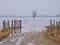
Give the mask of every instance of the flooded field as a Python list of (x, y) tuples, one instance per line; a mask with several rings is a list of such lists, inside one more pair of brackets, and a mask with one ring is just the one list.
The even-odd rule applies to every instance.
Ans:
[[(18, 20), (22, 20), (22, 24), (21, 24), (23, 28), (21, 28), (22, 32), (22, 33), (32, 31), (36, 31), (34, 30), (38, 31), (42, 32), (40, 31), (45, 30), (45, 26), (49, 25), (51, 19), (58, 21), (60, 20), (60, 17), (34, 17), (36, 18), (30, 17), (1, 17), (0, 20), (0, 29), (2, 29), (3, 25), (2, 24), (3, 20), (10, 20), (10, 22), (11, 24), (11, 20), (15, 20), (13, 19)], [(10, 25), (10, 26), (11, 26), (12, 25)]]
[[(38, 17), (34, 18), (28, 17), (30, 18), (26, 17), (28, 18), (20, 18), (22, 17), (19, 18), (15, 17), (17, 18), (8, 17), (10, 18), (6, 17), (8, 18), (0, 18), (1, 19), (0, 22), (1, 26), (0, 24), (0, 29), (2, 29), (2, 23), (4, 19), (7, 20), (11, 21), (12, 20), (16, 19), (17, 20), (22, 20), (22, 24), (20, 25), (24, 28), (21, 28), (21, 32), (22, 30), (21, 34), (16, 34), (12, 36), (10, 36), (5, 39), (2, 39), (4, 40), (0, 42), (0, 45), (60, 45), (60, 43), (58, 42), (57, 42), (50, 40), (46, 34), (46, 26), (51, 25), (49, 23), (51, 22), (48, 22), (52, 19), (58, 21), (60, 20), (59, 18), (60, 18), (60, 17), (54, 17), (55, 18), (51, 17)], [(11, 22), (9, 23), (11, 24)], [(10, 25), (10, 26), (11, 26), (12, 25)]]

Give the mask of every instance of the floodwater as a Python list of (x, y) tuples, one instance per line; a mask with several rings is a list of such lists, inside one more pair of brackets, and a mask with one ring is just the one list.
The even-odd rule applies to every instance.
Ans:
[[(22, 20), (22, 24), (21, 24), (23, 28), (21, 28), (23, 34), (24, 32), (30, 32), (30, 31), (40, 31), (40, 32), (46, 29), (45, 26), (49, 25), (50, 22), (49, 23), (50, 19), (56, 20), (56, 21), (59, 21), (60, 20), (60, 17), (35, 17), (34, 19), (33, 17), (29, 17), (27, 16), (27, 17), (0, 17), (0, 29), (2, 29), (3, 25), (2, 22), (3, 22), (3, 20), (10, 20), (10, 24), (11, 24), (11, 20), (17, 19), (16, 20)], [(10, 26), (12, 26), (10, 25)]]
[[(2, 29), (2, 22), (3, 22), (3, 20), (10, 20), (10, 24), (11, 24), (11, 20), (17, 19), (16, 20), (22, 20), (22, 24), (21, 24), (23, 28), (21, 28), (22, 32), (20, 35), (15, 35), (10, 37), (8, 37), (1, 42), (0, 42), (0, 45), (59, 45), (59, 43), (52, 42), (51, 40), (49, 40), (48, 38), (46, 38), (46, 36), (42, 32), (46, 30), (45, 26), (49, 25), (50, 22), (49, 21), (50, 21), (50, 19), (53, 19), (53, 20), (59, 21), (60, 20), (60, 17), (35, 17), (34, 19), (33, 17), (2, 17), (0, 18), (0, 29)], [(10, 26), (11, 26), (11, 25)]]

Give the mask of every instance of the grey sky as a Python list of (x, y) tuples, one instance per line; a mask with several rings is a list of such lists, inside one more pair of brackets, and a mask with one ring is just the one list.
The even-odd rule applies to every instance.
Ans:
[(60, 0), (0, 0), (0, 15), (24, 15), (22, 16), (28, 15), (28, 16), (32, 15), (32, 11), (36, 9), (36, 10), (39, 16), (39, 14), (49, 15), (60, 14)]

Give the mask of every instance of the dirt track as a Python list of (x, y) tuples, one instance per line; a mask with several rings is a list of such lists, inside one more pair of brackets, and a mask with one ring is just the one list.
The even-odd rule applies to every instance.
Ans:
[[(28, 32), (30, 33), (25, 33), (25, 34), (20, 36), (18, 35), (12, 37), (8, 37), (5, 42), (1, 43), (0, 45), (60, 45), (60, 43), (56, 42), (55, 42), (51, 40), (46, 36), (46, 32)], [(20, 40), (20, 38), (21, 38), (21, 39)], [(14, 39), (14, 40), (13, 41), (13, 39)]]

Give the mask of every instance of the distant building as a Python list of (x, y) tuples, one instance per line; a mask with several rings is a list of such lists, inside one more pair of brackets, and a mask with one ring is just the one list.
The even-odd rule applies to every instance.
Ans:
[(33, 13), (33, 18), (35, 18), (37, 14), (36, 10), (34, 10)]

